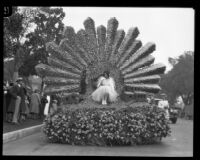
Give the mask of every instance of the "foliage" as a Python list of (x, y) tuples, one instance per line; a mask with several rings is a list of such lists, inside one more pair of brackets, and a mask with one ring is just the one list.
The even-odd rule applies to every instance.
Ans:
[(24, 18), (22, 14), (20, 13), (20, 9), (17, 7), (13, 7), (13, 14), (9, 17), (4, 18), (3, 25), (4, 23), (4, 53), (3, 57), (6, 58), (8, 57), (9, 58), (13, 57), (14, 59), (14, 66), (9, 66), (9, 68), (7, 63), (7, 68), (4, 69), (5, 72), (8, 72), (4, 74), (7, 74), (9, 71), (9, 77), (6, 78), (14, 82), (17, 79), (18, 75), (18, 69), (22, 66), (25, 54), (24, 48), (21, 41), (27, 29), (28, 25), (25, 26), (24, 23)]
[(23, 38), (24, 38), (28, 30), (32, 27), (31, 24), (31, 20), (34, 18), (32, 17), (36, 14), (26, 12), (27, 9), (23, 9), (19, 7), (12, 7), (12, 15), (9, 17), (4, 18), (4, 57), (11, 57), (15, 55), (19, 46), (22, 46), (23, 42)]
[(36, 74), (35, 67), (37, 64), (42, 63), (47, 63), (48, 52), (46, 50), (46, 43), (51, 41), (55, 41), (58, 45), (60, 41), (62, 36), (62, 32), (64, 27), (64, 25), (62, 21), (65, 15), (62, 8), (41, 7), (37, 8), (37, 15), (36, 17), (35, 15), (33, 19), (31, 19), (31, 23), (33, 23), (35, 27), (34, 31), (31, 32), (26, 35), (26, 39), (24, 44), (29, 54), (24, 62), (23, 66), (21, 68), (21, 74), (26, 75), (32, 75)]
[(4, 81), (12, 82), (11, 81), (13, 80), (14, 68), (14, 58), (10, 58), (12, 59), (5, 59), (4, 62), (4, 68), (3, 66), (4, 72), (3, 70), (4, 76), (3, 75)]
[[(34, 67), (40, 62), (47, 63), (47, 53), (45, 47), (46, 42), (54, 40), (59, 43), (59, 42), (64, 25), (63, 26), (62, 20), (65, 15), (61, 8), (39, 7), (32, 7), (34, 8), (26, 7), (22, 8), (18, 7), (13, 7), (13, 15), (7, 18), (4, 18), (4, 57), (15, 57), (15, 71), (19, 71), (19, 75), (23, 76), (27, 76), (36, 74)], [(32, 29), (33, 31), (29, 30)]]
[(169, 58), (169, 61), (170, 63), (173, 67), (168, 73), (162, 76), (161, 82), (160, 84), (164, 92), (166, 92), (169, 97), (170, 101), (173, 102), (177, 96), (182, 96), (183, 99), (185, 103), (186, 104), (190, 103), (191, 100), (189, 100), (193, 93), (194, 87), (194, 52), (190, 51), (188, 51), (178, 57), (177, 59)]
[(47, 116), (44, 122), (45, 125), (43, 129), (44, 132), (50, 142), (59, 143), (63, 143), (75, 145), (97, 145), (101, 146), (124, 145), (151, 144), (154, 143), (156, 138), (160, 138), (164, 137), (169, 136), (171, 131), (169, 126), (168, 121), (165, 117), (165, 113), (163, 110), (156, 107), (151, 106), (129, 107), (117, 109), (118, 108), (81, 108), (73, 110), (66, 109), (58, 112), (52, 115)]
[(18, 7), (14, 7), (12, 16), (4, 18), (3, 24), (4, 24), (4, 58), (6, 57), (10, 57), (14, 55), (17, 51), (17, 49), (19, 45), (19, 41), (24, 32), (25, 28), (23, 28), (23, 17), (18, 11)]

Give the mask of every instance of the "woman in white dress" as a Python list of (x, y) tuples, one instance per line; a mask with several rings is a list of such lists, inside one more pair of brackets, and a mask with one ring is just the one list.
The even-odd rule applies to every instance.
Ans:
[(115, 89), (115, 83), (112, 77), (111, 78), (108, 71), (105, 71), (103, 75), (104, 76), (101, 76), (98, 80), (97, 84), (97, 88), (92, 94), (92, 99), (95, 101), (100, 102), (104, 105), (107, 105), (108, 100), (110, 102), (115, 102), (117, 99), (118, 94), (117, 93)]

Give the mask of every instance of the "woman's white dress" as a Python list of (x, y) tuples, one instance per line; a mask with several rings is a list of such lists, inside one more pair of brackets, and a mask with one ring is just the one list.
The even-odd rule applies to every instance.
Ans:
[(97, 83), (97, 87), (98, 87), (92, 94), (92, 98), (94, 101), (101, 102), (106, 94), (107, 96), (108, 94), (108, 100), (109, 102), (113, 102), (117, 100), (117, 96), (118, 96), (117, 92), (115, 90), (115, 83), (113, 79), (112, 77), (111, 79), (111, 77), (107, 79), (104, 77), (100, 77)]
[(48, 101), (45, 106), (44, 112), (44, 116), (45, 114), (47, 116), (49, 112), (50, 100), (50, 96), (48, 94), (47, 98), (47, 102)]

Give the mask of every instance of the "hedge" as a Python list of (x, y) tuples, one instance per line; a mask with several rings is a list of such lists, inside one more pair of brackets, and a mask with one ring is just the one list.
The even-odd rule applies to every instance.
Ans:
[(48, 141), (54, 143), (62, 143), (76, 145), (93, 145), (104, 146), (125, 145), (129, 145), (150, 144), (155, 143), (157, 138), (162, 138), (168, 136), (170, 136), (171, 130), (169, 125), (169, 121), (165, 118), (165, 113), (163, 110), (153, 106), (139, 106), (139, 107), (113, 108), (80, 108), (73, 110), (67, 109), (59, 111), (52, 115), (47, 116), (44, 122), (44, 126), (43, 131), (47, 137)]

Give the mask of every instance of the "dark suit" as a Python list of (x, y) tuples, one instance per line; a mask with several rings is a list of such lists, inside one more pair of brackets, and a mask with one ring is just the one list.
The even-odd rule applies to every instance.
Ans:
[[(9, 106), (8, 112), (12, 112), (13, 113), (13, 117), (12, 122), (17, 123), (20, 115), (19, 112), (23, 110), (22, 109), (26, 108), (25, 107), (23, 108), (25, 102), (24, 91), (23, 87), (20, 85), (21, 86), (17, 85), (15, 85), (11, 88), (10, 92), (11, 96), (12, 97), (11, 102)], [(21, 104), (21, 100), (22, 98), (22, 102)]]
[(21, 113), (24, 114), (26, 113), (26, 105), (25, 98), (27, 93), (26, 89), (22, 86), (21, 85), (19, 92), (19, 96), (21, 97), (20, 110)]
[(17, 84), (15, 85), (14, 86), (10, 88), (9, 92), (10, 96), (10, 100), (11, 100), (8, 108), (8, 112), (10, 112), (14, 113), (15, 109), (15, 102), (17, 98), (17, 96), (20, 96), (19, 92), (20, 94), (20, 88)]

